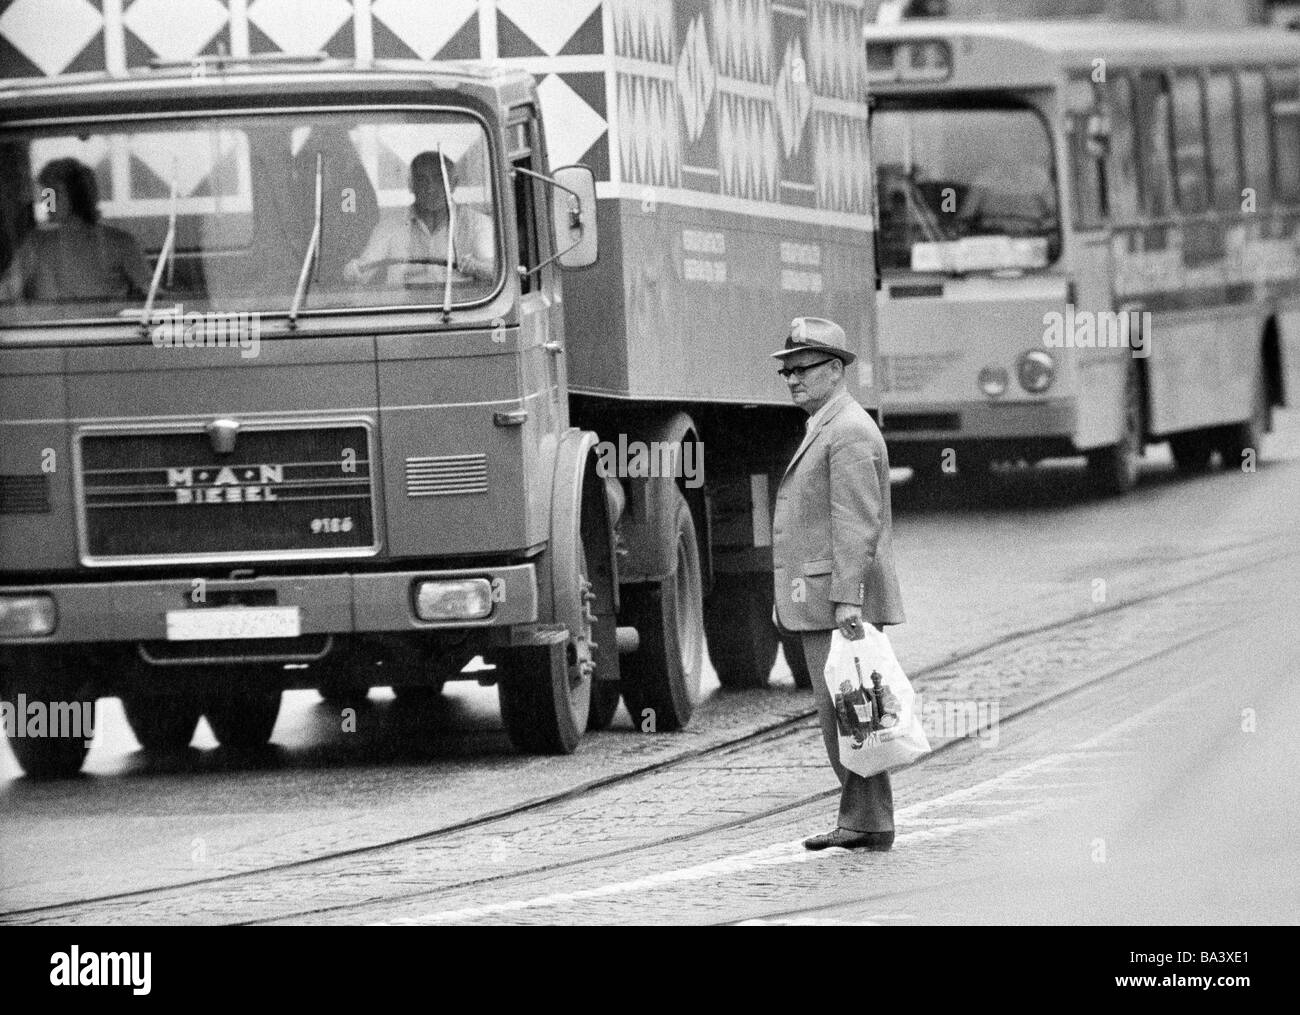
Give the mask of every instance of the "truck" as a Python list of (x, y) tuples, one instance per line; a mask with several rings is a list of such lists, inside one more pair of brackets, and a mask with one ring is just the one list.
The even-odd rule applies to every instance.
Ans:
[(690, 722), (708, 653), (724, 688), (763, 686), (776, 660), (770, 519), (777, 486), (805, 422), (769, 358), (797, 316), (824, 316), (843, 324), (858, 360), (848, 379), (855, 398), (876, 410), (875, 255), (861, 4), (842, 0), (523, 3), (360, 5), (303, 19), (290, 2), (231, 5), (215, 28), (179, 3), (106, 16), (72, 56), (66, 33), (41, 33), (37, 4), (14, 5), (0, 22), (6, 60), (0, 102), (0, 676), (10, 746), (29, 775), (65, 776), (81, 769), (89, 740), (76, 723), (11, 724), (17, 713), (74, 716), (116, 694), (144, 751), (184, 750), (203, 716), (223, 749), (260, 750), (271, 738), (285, 689), (310, 688), (343, 705), (381, 685), (419, 703), (460, 678), (497, 685), (504, 729), (523, 753), (572, 753), (586, 731), (610, 725), (621, 698), (639, 731), (673, 732)]

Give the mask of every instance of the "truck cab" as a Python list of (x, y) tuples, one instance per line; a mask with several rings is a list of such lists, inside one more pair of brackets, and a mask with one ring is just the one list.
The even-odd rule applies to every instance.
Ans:
[[(131, 72), (126, 78), (86, 75), (0, 87), (0, 551), (0, 678), (6, 700), (87, 702), (116, 693), (145, 749), (183, 749), (203, 714), (224, 746), (255, 749), (269, 739), (284, 688), (308, 686), (339, 702), (385, 684), (402, 696), (432, 693), (478, 655), (492, 664), (509, 735), (523, 750), (571, 751), (587, 724), (597, 663), (616, 673), (616, 495), (590, 469), (595, 435), (569, 426), (560, 274), (595, 260), (595, 186), (588, 169), (549, 170), (532, 76), (472, 66), (285, 59), (272, 62), (213, 58)], [(11, 741), (29, 774), (66, 774), (82, 764), (85, 740), (67, 734)]]

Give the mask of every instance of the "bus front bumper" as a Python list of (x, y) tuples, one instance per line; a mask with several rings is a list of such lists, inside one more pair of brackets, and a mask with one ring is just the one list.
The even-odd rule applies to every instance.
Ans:
[(885, 404), (883, 433), (890, 445), (915, 442), (931, 443), (958, 440), (1001, 439), (1071, 438), (1077, 430), (1078, 416), (1075, 398), (1058, 398), (1035, 401), (969, 401), (945, 403), (928, 403), (924, 406), (894, 407)]

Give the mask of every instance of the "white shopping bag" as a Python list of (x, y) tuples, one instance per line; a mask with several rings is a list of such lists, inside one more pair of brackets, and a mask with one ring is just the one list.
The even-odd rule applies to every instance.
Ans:
[(912, 687), (895, 656), (887, 636), (870, 625), (865, 625), (865, 637), (850, 641), (838, 630), (834, 631), (823, 675), (836, 713), (839, 729), (839, 750), (841, 763), (849, 770), (863, 776), (869, 776), (907, 765), (931, 750), (915, 708), (916, 700)]

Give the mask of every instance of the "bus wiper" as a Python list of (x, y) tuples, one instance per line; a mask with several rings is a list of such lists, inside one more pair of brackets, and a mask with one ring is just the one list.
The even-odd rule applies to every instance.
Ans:
[[(177, 167), (176, 161), (173, 157), (170, 184), (170, 201), (168, 227), (164, 242), (159, 254), (141, 316), (141, 335), (148, 335), (153, 307), (161, 282), (163, 272), (169, 265), (175, 248), (178, 204)], [(169, 271), (169, 287), (172, 283), (173, 277)]]
[(323, 152), (317, 151), (316, 156), (314, 225), (289, 312), (288, 317), (288, 325), (291, 329), (296, 328), (298, 315), (306, 295), (310, 279), (319, 263), (319, 254), (321, 239), (323, 211)]

